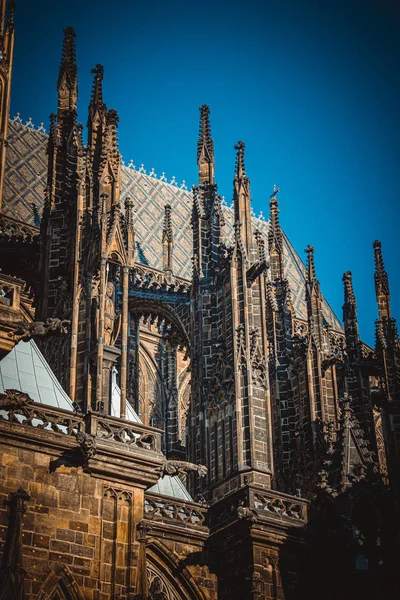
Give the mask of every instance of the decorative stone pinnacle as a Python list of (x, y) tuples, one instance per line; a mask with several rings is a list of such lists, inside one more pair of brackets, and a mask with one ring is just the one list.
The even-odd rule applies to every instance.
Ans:
[(307, 257), (307, 277), (309, 281), (316, 281), (316, 276), (314, 260), (314, 248), (313, 246), (309, 244), (305, 250), (308, 256)]
[(344, 290), (345, 298), (344, 300), (346, 305), (348, 303), (355, 305), (355, 297), (353, 287), (352, 279), (352, 275), (351, 271), (346, 271), (343, 276)]
[(172, 236), (171, 215), (171, 205), (167, 204), (166, 204), (164, 208), (164, 222), (163, 239), (164, 237), (169, 240), (167, 241), (172, 241)]
[(239, 141), (234, 147), (234, 148), (237, 152), (236, 157), (236, 161), (235, 176), (239, 178), (245, 178), (246, 176), (244, 158), (245, 145), (243, 141)]
[(211, 136), (210, 119), (209, 121), (210, 110), (208, 106), (204, 104), (200, 108), (200, 125), (199, 132), (198, 149), (197, 158), (199, 161), (203, 148), (205, 149), (207, 156), (208, 161), (214, 161), (214, 149), (213, 142)]
[(62, 77), (66, 73), (69, 86), (72, 87), (77, 87), (77, 69), (76, 60), (75, 41), (76, 35), (74, 29), (69, 26), (64, 31), (64, 37), (62, 51), (61, 63), (59, 73), (58, 86), (60, 85)]
[(103, 65), (97, 64), (95, 68), (91, 69), (91, 73), (95, 75), (93, 83), (92, 91), (91, 104), (103, 104), (102, 89), (102, 84), (104, 72)]
[(383, 257), (381, 247), (381, 243), (378, 239), (373, 242), (374, 253), (375, 265), (375, 278), (387, 277), (386, 270), (385, 272)]

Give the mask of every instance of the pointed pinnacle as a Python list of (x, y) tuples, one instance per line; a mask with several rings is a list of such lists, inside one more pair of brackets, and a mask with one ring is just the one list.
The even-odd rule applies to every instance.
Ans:
[(67, 27), (64, 31), (64, 38), (63, 42), (61, 62), (59, 71), (58, 86), (59, 88), (64, 72), (67, 76), (68, 84), (72, 87), (77, 86), (77, 69), (76, 60), (75, 41), (76, 35), (74, 29), (71, 27)]
[(314, 248), (312, 245), (308, 245), (305, 251), (307, 254), (307, 279), (310, 281), (316, 281), (316, 276), (314, 260)]
[(7, 18), (7, 29), (12, 29), (14, 25), (14, 12), (16, 8), (16, 3), (14, 0), (10, 0), (7, 7), (8, 11)]
[(375, 240), (373, 244), (374, 251), (375, 267), (375, 272), (374, 276), (375, 280), (375, 284), (377, 293), (381, 290), (388, 294), (389, 292), (389, 285), (387, 272), (385, 270), (382, 252), (381, 247), (381, 243), (379, 240)]
[(345, 304), (350, 304), (354, 306), (356, 304), (352, 280), (352, 275), (351, 271), (346, 271), (343, 276), (344, 290), (344, 300)]
[(244, 142), (240, 141), (233, 147), (237, 152), (236, 157), (235, 178), (246, 178), (246, 173), (245, 169), (244, 156), (245, 146)]
[(171, 205), (167, 204), (166, 204), (164, 208), (164, 220), (163, 237), (163, 242), (165, 239), (169, 242), (172, 242), (172, 238), (173, 236), (172, 232), (171, 217)]
[(103, 65), (97, 64), (95, 68), (91, 69), (91, 73), (95, 75), (92, 88), (91, 102), (92, 106), (93, 104), (102, 105), (103, 104), (102, 85), (104, 70)]
[(209, 116), (210, 114), (210, 110), (208, 106), (204, 104), (200, 108), (200, 123), (198, 145), (197, 160), (199, 160), (203, 148), (204, 146), (208, 155), (208, 159), (212, 161), (214, 160), (214, 150), (213, 141), (211, 137), (211, 132)]

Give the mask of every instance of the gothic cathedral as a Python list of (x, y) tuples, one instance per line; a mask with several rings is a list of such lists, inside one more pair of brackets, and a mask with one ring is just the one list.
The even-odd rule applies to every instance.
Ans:
[(305, 600), (398, 599), (400, 592), (400, 347), (380, 241), (373, 242), (377, 312), (375, 349), (364, 344), (359, 336), (355, 293), (350, 272), (343, 273), (343, 325), (321, 294), (312, 246), (308, 246), (304, 263), (279, 226), (279, 188), (271, 191), (269, 220), (254, 217), (243, 141), (236, 144), (232, 208), (218, 194), (209, 106), (201, 106), (197, 151), (198, 185), (189, 190), (186, 185), (123, 162), (118, 149), (118, 113), (105, 105), (102, 92), (103, 66), (95, 65), (87, 125), (87, 145), (77, 116), (78, 78), (74, 29), (65, 28), (57, 85), (58, 103), (48, 129), (9, 115), (14, 43), (14, 3), (0, 2), (0, 600)]

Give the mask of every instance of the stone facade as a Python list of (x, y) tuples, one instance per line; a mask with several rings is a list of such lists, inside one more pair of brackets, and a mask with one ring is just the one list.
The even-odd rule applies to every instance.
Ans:
[[(200, 183), (191, 192), (122, 164), (117, 142), (118, 115), (103, 102), (103, 67), (96, 64), (89, 113), (87, 146), (76, 113), (78, 82), (74, 29), (65, 29), (57, 88), (58, 108), (51, 118), (49, 135), (8, 118), (14, 28), (13, 7), (1, 0), (0, 131), (1, 186), (0, 241), (0, 359), (17, 345), (34, 338), (44, 358), (70, 398), (69, 410), (33, 401), (20, 378), (20, 390), (3, 385), (0, 395), (0, 524), (1, 534), (0, 599), (167, 600), (233, 598), (272, 599), (397, 597), (399, 541), (400, 348), (380, 242), (374, 242), (376, 293), (379, 313), (375, 350), (364, 345), (358, 334), (356, 300), (350, 272), (344, 274), (343, 328), (323, 297), (314, 264), (314, 249), (308, 245), (305, 266), (279, 227), (279, 188), (271, 191), (269, 223), (253, 217), (243, 141), (235, 146), (233, 210), (218, 196), (209, 107), (201, 106), (197, 159)], [(34, 160), (37, 178), (29, 180)]]

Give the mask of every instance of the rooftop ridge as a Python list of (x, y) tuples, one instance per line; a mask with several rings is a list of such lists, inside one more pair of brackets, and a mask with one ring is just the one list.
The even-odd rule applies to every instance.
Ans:
[[(191, 196), (192, 192), (191, 193), (192, 186), (188, 186), (184, 178), (179, 185), (179, 183), (173, 174), (169, 182), (164, 171), (162, 171), (161, 176), (157, 175), (153, 166), (148, 173), (143, 163), (141, 163), (139, 169), (135, 164), (133, 159), (130, 159), (128, 163), (125, 162), (121, 154), (121, 167), (125, 169), (130, 169), (150, 178), (155, 179), (175, 189), (180, 189), (187, 192), (188, 196)], [(34, 124), (31, 117), (24, 123), (22, 118), (19, 112), (17, 112), (14, 117), (9, 116), (9, 120), (29, 129), (33, 130), (47, 136), (49, 135), (42, 121), (38, 127)], [(261, 221), (266, 222), (262, 209), (257, 216), (252, 207), (252, 217)], [(233, 211), (233, 203), (228, 206), (224, 196), (221, 196), (221, 203), (223, 207)]]

